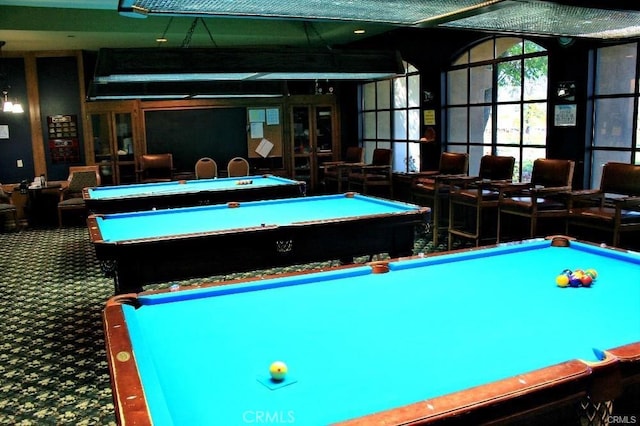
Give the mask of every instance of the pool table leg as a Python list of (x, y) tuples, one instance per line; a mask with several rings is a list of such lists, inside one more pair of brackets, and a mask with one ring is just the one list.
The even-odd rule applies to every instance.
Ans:
[(338, 259), (339, 265), (346, 265), (353, 264), (354, 262), (354, 258), (352, 257), (346, 256), (348, 257), (342, 257)]
[(132, 274), (124, 272), (116, 265), (115, 270), (113, 275), (114, 281), (114, 288), (115, 294), (136, 293), (142, 292), (144, 290), (141, 284), (142, 280), (137, 278), (137, 274)]

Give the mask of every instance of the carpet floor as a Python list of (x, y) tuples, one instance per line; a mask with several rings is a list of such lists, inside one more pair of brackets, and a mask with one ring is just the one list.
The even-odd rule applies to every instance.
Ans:
[[(116, 425), (104, 342), (101, 313), (106, 301), (113, 293), (113, 280), (103, 275), (85, 226), (72, 226), (61, 228), (25, 229), (15, 232), (0, 232), (0, 425)], [(187, 285), (207, 281), (215, 281), (327, 266), (328, 262), (245, 273), (183, 281), (178, 284)], [(415, 253), (435, 251), (425, 228), (416, 230)]]

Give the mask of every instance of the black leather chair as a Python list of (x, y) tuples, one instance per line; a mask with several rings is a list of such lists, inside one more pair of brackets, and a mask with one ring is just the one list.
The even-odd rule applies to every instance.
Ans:
[(439, 233), (441, 229), (447, 229), (448, 209), (443, 209), (443, 207), (448, 207), (449, 185), (452, 180), (468, 175), (468, 153), (463, 153), (443, 152), (440, 156), (439, 166), (438, 170), (421, 172), (418, 175), (412, 182), (412, 200), (414, 203), (431, 207), (433, 242), (436, 247), (439, 241)]
[(601, 181), (599, 189), (591, 189), (571, 192), (568, 221), (568, 232), (577, 229), (584, 232), (582, 238), (587, 239), (597, 231), (603, 231), (609, 235), (608, 242), (614, 246), (619, 246), (621, 242), (621, 233), (640, 232), (640, 165), (615, 162), (609, 162), (603, 166)]
[(85, 212), (86, 208), (83, 193), (84, 188), (100, 186), (101, 182), (101, 178), (98, 165), (92, 165), (88, 166), (73, 166), (69, 167), (69, 176), (67, 180), (67, 184), (62, 186), (60, 190), (59, 201), (57, 206), (58, 214), (58, 225), (62, 228), (63, 217), (63, 213), (71, 211)]
[(372, 188), (378, 188), (382, 187), (387, 189), (390, 199), (393, 195), (392, 178), (392, 149), (376, 148), (373, 153), (371, 164), (365, 164), (351, 167), (348, 176), (349, 190), (356, 190), (360, 189), (363, 194), (368, 194)]
[(18, 228), (17, 207), (13, 203), (11, 198), (11, 194), (4, 191), (0, 184), (0, 218), (8, 215), (12, 217), (15, 227)]
[(171, 181), (174, 173), (172, 153), (163, 153), (161, 154), (143, 154), (138, 159), (138, 181), (142, 183), (162, 182)]
[(329, 189), (336, 188), (337, 193), (341, 193), (344, 187), (348, 186), (349, 171), (354, 167), (363, 165), (363, 156), (364, 152), (363, 148), (357, 146), (347, 147), (346, 154), (343, 161), (327, 162), (323, 163), (322, 167), (323, 173), (323, 180), (325, 189)]
[[(515, 157), (508, 156), (484, 155), (480, 161), (478, 176), (468, 176), (453, 180), (450, 184), (449, 203), (449, 229), (448, 248), (451, 249), (454, 236), (474, 241), (475, 247), (479, 246), (483, 239), (490, 238), (490, 243), (495, 243), (497, 228), (497, 215), (499, 195), (498, 185), (512, 182), (515, 162)], [(485, 236), (490, 229), (494, 232), (492, 237)]]
[(566, 223), (569, 211), (569, 194), (571, 190), (575, 162), (570, 160), (552, 159), (538, 159), (534, 161), (530, 182), (521, 182), (501, 185), (499, 189), (499, 195), (497, 231), (497, 242), (501, 242), (504, 238), (504, 216), (515, 216), (529, 219), (529, 231), (522, 235), (512, 235), (511, 239), (532, 238), (538, 236), (538, 222), (542, 219), (552, 219), (556, 221), (561, 221), (563, 225), (562, 229), (566, 230)]

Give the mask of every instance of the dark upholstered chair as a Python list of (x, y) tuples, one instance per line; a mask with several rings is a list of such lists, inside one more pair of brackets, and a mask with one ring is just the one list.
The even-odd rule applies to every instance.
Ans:
[(142, 183), (161, 182), (171, 181), (173, 176), (173, 158), (171, 153), (163, 153), (161, 154), (143, 154), (138, 159), (138, 181)]
[(347, 148), (346, 154), (343, 161), (327, 162), (323, 163), (322, 167), (324, 175), (323, 179), (325, 188), (329, 187), (333, 188), (335, 186), (337, 192), (341, 193), (343, 189), (343, 186), (348, 186), (348, 175), (352, 167), (363, 165), (363, 158), (364, 152), (363, 147), (353, 146)]
[(531, 178), (531, 182), (523, 182), (501, 185), (499, 195), (497, 234), (497, 241), (500, 242), (503, 238), (503, 220), (505, 216), (517, 216), (527, 218), (529, 222), (529, 229), (526, 235), (517, 236), (516, 240), (522, 237), (529, 238), (537, 237), (539, 219), (550, 219), (559, 220), (566, 225), (569, 209), (568, 196), (571, 190), (574, 168), (574, 162), (570, 160), (550, 159), (538, 159), (534, 161)]
[(604, 231), (610, 235), (609, 242), (614, 246), (619, 246), (621, 233), (629, 232), (640, 232), (640, 165), (614, 162), (609, 162), (603, 166), (600, 188), (577, 191), (571, 193), (568, 224), (568, 231), (577, 228), (585, 231), (594, 230)]
[(212, 158), (206, 157), (198, 159), (195, 165), (195, 175), (196, 179), (203, 179), (216, 178), (218, 174), (217, 169), (217, 163)]
[[(454, 180), (450, 185), (449, 202), (449, 234), (448, 245), (449, 251), (452, 247), (453, 236), (474, 240), (475, 246), (479, 246), (483, 237), (483, 231), (491, 229), (497, 232), (497, 212), (499, 196), (497, 185), (512, 182), (515, 162), (515, 158), (511, 156), (504, 156), (486, 155), (481, 158), (478, 176), (469, 176)], [(490, 242), (495, 243), (496, 239), (495, 233)], [(462, 215), (461, 221), (459, 215), (460, 211)], [(488, 224), (489, 219), (492, 223)]]
[(85, 212), (86, 208), (83, 193), (84, 188), (100, 186), (101, 180), (98, 164), (90, 166), (73, 166), (69, 167), (69, 176), (67, 180), (67, 184), (60, 189), (60, 196), (58, 204), (58, 221), (59, 227), (62, 227), (62, 222), (63, 212), (76, 211)]
[(245, 158), (241, 157), (234, 157), (228, 162), (227, 167), (227, 173), (228, 177), (235, 177), (248, 176), (250, 171), (250, 164)]
[(439, 166), (438, 170), (421, 172), (417, 176), (412, 183), (412, 201), (418, 204), (431, 207), (431, 212), (433, 232), (433, 243), (437, 246), (439, 239), (439, 231), (446, 227), (448, 215), (446, 210), (442, 207), (448, 207), (449, 184), (452, 179), (457, 179), (468, 174), (468, 154), (462, 153), (443, 152), (440, 156)]
[(371, 188), (377, 187), (378, 188), (382, 187), (387, 189), (390, 199), (393, 195), (392, 178), (392, 149), (376, 148), (373, 153), (371, 164), (358, 165), (350, 168), (348, 179), (349, 186), (349, 190), (356, 190), (361, 189), (362, 194), (368, 194)]
[(11, 195), (3, 190), (2, 186), (0, 184), (0, 217), (4, 218), (4, 217), (8, 215), (12, 217), (15, 227), (18, 228), (18, 223), (17, 208), (12, 202)]

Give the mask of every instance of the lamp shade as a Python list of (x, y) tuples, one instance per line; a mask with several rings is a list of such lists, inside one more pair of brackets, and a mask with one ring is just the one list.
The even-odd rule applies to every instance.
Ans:
[(3, 112), (13, 112), (13, 104), (12, 102), (8, 100), (4, 100), (3, 103)]
[(23, 107), (22, 106), (19, 102), (15, 102), (14, 104), (13, 102), (12, 112), (15, 113), (23, 113), (24, 111)]

